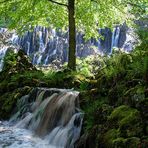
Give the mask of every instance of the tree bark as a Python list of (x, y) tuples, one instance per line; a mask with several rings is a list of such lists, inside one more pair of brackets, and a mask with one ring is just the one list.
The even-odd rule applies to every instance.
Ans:
[(68, 13), (69, 29), (69, 47), (68, 62), (68, 68), (72, 69), (73, 70), (77, 69), (76, 68), (76, 34), (75, 19), (75, 0), (68, 0)]

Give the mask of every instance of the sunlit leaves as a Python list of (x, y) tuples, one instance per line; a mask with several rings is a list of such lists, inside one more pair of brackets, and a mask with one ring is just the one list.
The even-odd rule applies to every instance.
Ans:
[(77, 0), (76, 11), (76, 18), (77, 25), (81, 31), (84, 31), (88, 37), (98, 35), (96, 32), (98, 31), (98, 28), (108, 27), (112, 27), (116, 25), (117, 24), (127, 21), (129, 14), (127, 9), (124, 4), (121, 3), (121, 0), (86, 0), (80, 1), (82, 0)]
[[(0, 15), (4, 17), (8, 17), (11, 20), (9, 24), (8, 23), (9, 28), (17, 28), (17, 30), (21, 32), (29, 29), (31, 25), (32, 26), (40, 25), (43, 26), (48, 26), (46, 27), (53, 26), (60, 27), (66, 25), (67, 25), (67, 13), (66, 9), (62, 7), (52, 3), (47, 0), (9, 0), (7, 3), (0, 3)], [(0, 2), (3, 1), (1, 0), (0, 0)]]
[[(109, 27), (111, 27), (117, 24), (125, 22), (128, 23), (134, 18), (136, 13), (136, 17), (144, 13), (146, 14), (148, 9), (147, 8), (147, 0), (75, 0), (75, 15), (77, 30), (78, 30), (85, 33), (87, 38), (92, 36), (97, 37), (98, 33), (98, 28)], [(10, 20), (8, 24), (10, 28), (18, 28), (16, 29), (20, 31), (24, 31), (28, 29), (32, 26), (40, 25), (49, 27), (50, 26), (54, 26), (60, 28), (69, 26), (68, 25), (68, 14), (67, 7), (61, 6), (51, 2), (48, 0), (5, 0), (7, 2), (2, 3), (4, 0), (0, 0), (0, 13), (1, 17), (6, 18)], [(67, 0), (54, 0), (54, 1), (68, 5), (67, 4)]]

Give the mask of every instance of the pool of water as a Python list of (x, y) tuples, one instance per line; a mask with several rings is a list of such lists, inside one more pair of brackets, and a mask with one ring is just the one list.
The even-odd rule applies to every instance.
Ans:
[(0, 148), (57, 148), (57, 147), (49, 145), (49, 142), (46, 140), (44, 140), (36, 136), (30, 131), (26, 129), (17, 128), (15, 125), (10, 125), (9, 122), (1, 122), (0, 120)]

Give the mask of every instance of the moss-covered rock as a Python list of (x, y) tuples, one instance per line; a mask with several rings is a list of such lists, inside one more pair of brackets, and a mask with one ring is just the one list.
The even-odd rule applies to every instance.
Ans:
[(19, 88), (11, 92), (4, 93), (4, 94), (0, 96), (0, 120), (4, 119), (8, 119), (10, 117), (14, 110), (16, 106), (16, 104), (18, 100), (19, 99), (23, 96), (27, 94), (31, 91), (31, 88), (27, 86), (26, 86), (22, 88)]
[(141, 143), (140, 138), (136, 137), (126, 138), (119, 137), (121, 138), (118, 138), (114, 140), (113, 141), (113, 147), (116, 148), (126, 148), (124, 147), (129, 148), (136, 148), (141, 147)]
[(124, 137), (121, 137), (114, 139), (112, 142), (113, 147), (118, 148), (125, 148), (126, 146), (126, 139), (122, 138)]
[(9, 79), (12, 75), (17, 74), (18, 74), (28, 71), (36, 71), (35, 65), (34, 67), (31, 62), (27, 56), (24, 52), (25, 51), (19, 50), (18, 53), (14, 53), (14, 51), (12, 50), (8, 50), (4, 59), (4, 64), (2, 72), (0, 72), (1, 78), (0, 76), (0, 80), (7, 79)]
[(120, 106), (114, 109), (114, 110), (111, 114), (108, 119), (108, 121), (111, 127), (112, 126), (119, 128), (121, 132), (122, 136), (132, 137), (135, 136), (140, 136), (142, 134), (143, 130), (143, 126), (140, 113), (138, 110), (125, 105), (121, 105), (123, 106)]
[(98, 135), (98, 142), (102, 147), (109, 148), (126, 148), (124, 147), (130, 148), (134, 148), (141, 144), (141, 140), (143, 135), (144, 135), (144, 125), (142, 121), (140, 112), (137, 109), (129, 107), (130, 106), (125, 105), (121, 105), (121, 106), (114, 108), (114, 110), (106, 117), (108, 117), (107, 121), (105, 121), (101, 124), (105, 123), (105, 125), (101, 128), (105, 128), (100, 131), (103, 133), (99, 134)]
[(99, 131), (98, 132), (98, 128), (99, 127), (95, 126), (90, 130), (92, 131), (86, 132), (81, 136), (81, 137), (76, 144), (76, 148), (96, 148), (97, 146), (97, 135)]
[(127, 138), (125, 143), (125, 147), (126, 145), (130, 148), (135, 148), (138, 147), (136, 148), (140, 147), (141, 143), (140, 138), (136, 137), (129, 137), (131, 138)]
[(104, 134), (102, 143), (104, 143), (104, 144), (107, 148), (112, 147), (113, 147), (114, 143), (114, 140), (120, 137), (120, 130), (118, 129), (111, 129), (109, 130), (105, 133)]

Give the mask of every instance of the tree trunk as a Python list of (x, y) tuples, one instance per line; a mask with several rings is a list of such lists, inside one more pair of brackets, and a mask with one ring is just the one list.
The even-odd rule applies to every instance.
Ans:
[(76, 29), (75, 24), (75, 0), (68, 0), (68, 13), (69, 29), (69, 48), (68, 63), (68, 68), (72, 69), (73, 70), (77, 69), (76, 68), (76, 32), (75, 27)]

